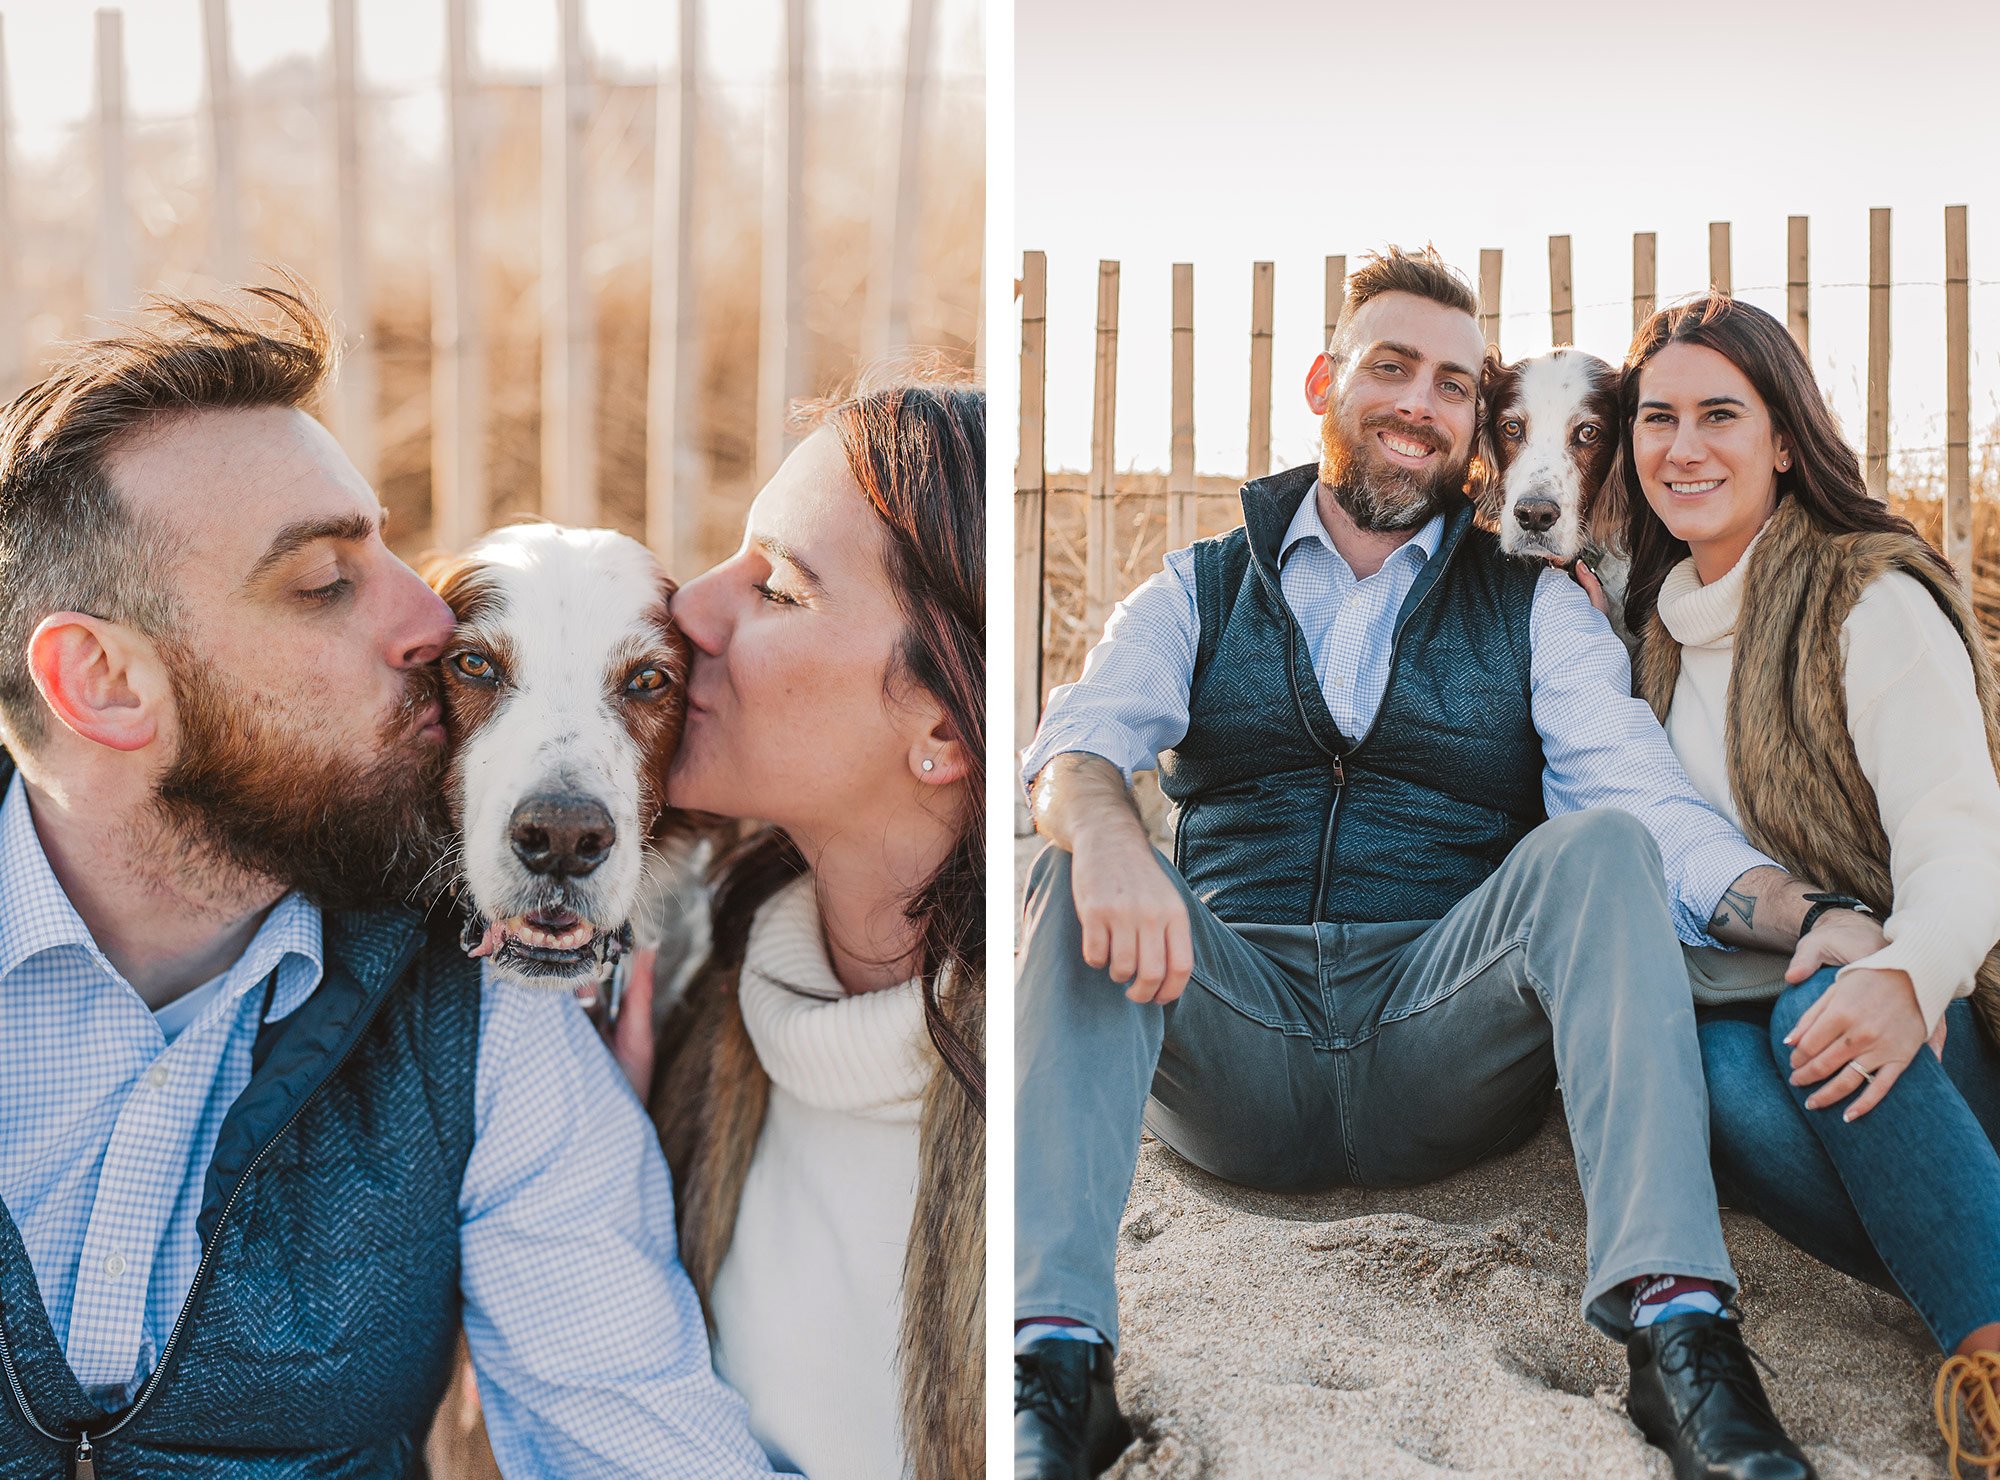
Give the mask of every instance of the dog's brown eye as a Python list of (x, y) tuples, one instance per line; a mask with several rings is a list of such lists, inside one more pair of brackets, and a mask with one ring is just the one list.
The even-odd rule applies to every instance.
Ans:
[(626, 687), (627, 693), (646, 694), (659, 692), (667, 686), (666, 675), (658, 668), (649, 666), (638, 670), (629, 678)]
[(1519, 440), (1523, 434), (1523, 425), (1519, 419), (1510, 418), (1503, 421), (1500, 428), (1503, 435), (1511, 440)]
[(454, 655), (451, 660), (452, 665), (462, 676), (475, 682), (488, 683), (496, 681), (497, 671), (494, 664), (484, 655), (475, 651), (467, 650)]
[(1601, 431), (1597, 425), (1590, 423), (1584, 423), (1577, 428), (1576, 437), (1579, 443), (1586, 444), (1594, 443)]

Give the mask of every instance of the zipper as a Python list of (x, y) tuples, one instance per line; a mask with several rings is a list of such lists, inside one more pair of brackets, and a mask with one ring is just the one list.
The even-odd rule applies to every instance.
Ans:
[[(1374, 735), (1393, 684), (1400, 655), (1404, 626), (1424, 607), (1442, 580), (1443, 566), (1395, 628), (1382, 699), (1367, 730), (1343, 752), (1335, 752), (1321, 741), (1308, 718), (1296, 665), (1297, 644), (1302, 634), (1296, 616), (1283, 596), (1281, 583), (1253, 557), (1253, 561), (1287, 617), (1286, 669), (1297, 713), (1310, 742), (1331, 760), (1333, 790), (1324, 826), (1312, 908), (1317, 919), (1328, 888), (1340, 801), (1346, 782), (1342, 758), (1356, 755)], [(1446, 562), (1454, 556), (1457, 540), (1447, 532), (1437, 554)]]
[[(389, 992), (423, 945), (422, 933), (400, 954), (388, 973), (389, 985), (355, 1029), (333, 1065), (278, 1129), (254, 1155), (223, 1206), (182, 1305), (152, 1371), (134, 1401), (120, 1418), (95, 1436), (98, 1441), (108, 1439), (128, 1426), (148, 1404), (164, 1380), (171, 1358), (186, 1327), (230, 1215), (246, 1186), (271, 1149), (279, 1143), (356, 1050), (366, 1029), (385, 1003)], [(93, 1436), (84, 1431), (73, 1442), (45, 1429), (35, 1416), (17, 1372), (4, 1322), (0, 1319), (0, 1369), (4, 1370), (18, 1409), (31, 1428), (54, 1443), (74, 1446), (72, 1480), (97, 1480)]]

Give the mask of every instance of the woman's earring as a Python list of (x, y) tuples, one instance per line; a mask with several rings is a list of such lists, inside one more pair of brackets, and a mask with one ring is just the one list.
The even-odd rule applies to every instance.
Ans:
[(926, 773), (932, 772), (935, 768), (935, 763), (933, 759), (927, 757), (922, 761), (921, 766), (922, 771)]

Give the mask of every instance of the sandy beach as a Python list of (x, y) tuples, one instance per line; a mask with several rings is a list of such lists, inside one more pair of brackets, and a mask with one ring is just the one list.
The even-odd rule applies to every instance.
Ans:
[[(1418, 1477), (1444, 1474), (1570, 1480), (1671, 1475), (1623, 1413), (1624, 1351), (1580, 1321), (1584, 1221), (1567, 1134), (1555, 1113), (1541, 1134), (1519, 1151), (1425, 1188), (1277, 1197), (1233, 1187), (1198, 1171), (1149, 1138), (1122, 1228), (1119, 1280), (1124, 1329), (1118, 1376), (1122, 1401), (1142, 1436), (1111, 1474), (1122, 1480), (1278, 1480), (1284, 1476)], [(1780, 1415), (1827, 1480), (1899, 1480), (1943, 1474), (1942, 1450), (1930, 1415), (1930, 1384), (1939, 1360), (1907, 1305), (1813, 1262), (1750, 1218), (1729, 1212), (1725, 1228), (1742, 1279), (1747, 1339), (1777, 1375), (1764, 1378)]]
[[(1584, 1267), (1584, 1212), (1563, 1117), (1554, 1109), (1541, 1133), (1518, 1151), (1421, 1188), (1282, 1196), (1235, 1187), (1202, 1173), (1147, 1137), (1122, 1227), (1118, 1275), (1123, 1326), (1118, 1372), (1120, 1400), (1141, 1436), (1110, 1473), (1115, 1480), (1286, 1480), (1292, 1477), (1532, 1477), (1537, 1480), (1671, 1480), (1666, 1458), (1647, 1445), (1622, 1411), (1627, 1369), (1622, 1347), (1584, 1325), (1578, 1310)], [(1764, 1379), (1779, 1414), (1826, 1480), (1932, 1480), (1946, 1473), (1929, 1397), (1939, 1358), (1907, 1304), (1815, 1262), (1746, 1215), (1724, 1211), (1725, 1232), (1742, 1281), (1746, 1339), (1772, 1370)], [(1040, 840), (1017, 840), (1017, 890)]]

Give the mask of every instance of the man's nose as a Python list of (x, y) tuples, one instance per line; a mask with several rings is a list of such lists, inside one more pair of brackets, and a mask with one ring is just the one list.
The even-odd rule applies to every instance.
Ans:
[(394, 641), (397, 666), (418, 667), (436, 661), (444, 652), (455, 626), (455, 619), (449, 606), (413, 571), (404, 566), (397, 576), (404, 602)]

